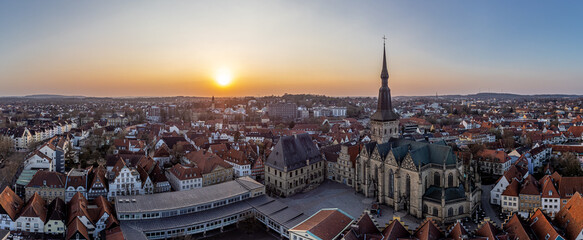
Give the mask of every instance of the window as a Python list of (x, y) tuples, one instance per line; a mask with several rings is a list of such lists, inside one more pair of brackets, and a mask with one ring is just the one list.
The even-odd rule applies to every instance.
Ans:
[(394, 174), (392, 170), (393, 169), (390, 169), (389, 174), (389, 192), (388, 194), (390, 198), (393, 198), (394, 196)]
[(454, 181), (453, 175), (451, 172), (448, 176), (448, 185), (449, 187), (453, 187), (454, 186), (453, 179)]
[(436, 186), (440, 186), (440, 174), (437, 172), (435, 172), (434, 175), (434, 185)]

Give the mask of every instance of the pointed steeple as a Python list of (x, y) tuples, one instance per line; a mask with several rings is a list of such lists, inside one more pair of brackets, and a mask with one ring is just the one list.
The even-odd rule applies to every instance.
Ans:
[(383, 59), (381, 75), (382, 83), (383, 88), (384, 86), (388, 87), (388, 81), (389, 75), (387, 67), (386, 58), (386, 50), (385, 43), (383, 43)]
[(388, 86), (388, 81), (389, 75), (387, 66), (386, 55), (386, 47), (384, 42), (383, 44), (383, 61), (381, 74), (381, 78), (382, 82), (379, 92), (377, 111), (371, 116), (371, 120), (382, 121), (392, 121), (398, 119), (398, 115), (395, 113), (393, 111), (391, 100), (390, 89)]

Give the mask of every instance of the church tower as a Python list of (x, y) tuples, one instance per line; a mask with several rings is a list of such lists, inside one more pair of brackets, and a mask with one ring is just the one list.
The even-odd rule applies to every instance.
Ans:
[(371, 121), (370, 125), (372, 136), (372, 140), (378, 143), (383, 143), (388, 142), (391, 137), (398, 138), (399, 136), (399, 116), (394, 112), (392, 107), (390, 90), (388, 86), (388, 82), (389, 74), (387, 69), (385, 44), (383, 44), (383, 59), (381, 75), (382, 84), (379, 91), (377, 111), (371, 116)]

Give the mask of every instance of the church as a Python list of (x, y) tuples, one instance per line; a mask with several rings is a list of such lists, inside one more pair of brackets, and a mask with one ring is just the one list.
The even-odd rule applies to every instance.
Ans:
[(383, 48), (383, 60), (377, 110), (371, 117), (370, 127), (371, 141), (363, 147), (356, 161), (354, 187), (357, 192), (363, 193), (366, 197), (373, 198), (378, 202), (392, 207), (396, 210), (403, 210), (418, 218), (431, 217), (444, 223), (448, 223), (463, 217), (469, 217), (480, 204), (481, 192), (481, 185), (477, 168), (463, 163), (456, 155), (451, 147), (445, 144), (414, 141), (400, 138), (399, 129), (399, 117), (393, 110), (388, 82), (389, 76), (386, 59), (386, 50)]

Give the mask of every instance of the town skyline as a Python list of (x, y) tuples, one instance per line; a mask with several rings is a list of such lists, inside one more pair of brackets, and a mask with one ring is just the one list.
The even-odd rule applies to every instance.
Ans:
[[(57, 94), (114, 97), (160, 96), (257, 96), (308, 93), (335, 96), (372, 96), (379, 80), (383, 35), (387, 36), (387, 54), (390, 76), (389, 83), (395, 96), (466, 94), (481, 92), (508, 92), (520, 94), (575, 94), (583, 91), (582, 71), (576, 64), (582, 60), (583, 50), (577, 44), (583, 32), (569, 26), (582, 20), (579, 11), (582, 7), (579, 3), (532, 4), (527, 1), (470, 3), (412, 3), (407, 1), (375, 2), (366, 5), (349, 2), (317, 2), (299, 6), (281, 1), (267, 3), (250, 1), (245, 4), (228, 1), (211, 3), (144, 2), (139, 5), (123, 1), (117, 5), (89, 3), (66, 3), (58, 2), (5, 2), (0, 4), (0, 29), (6, 37), (0, 40), (0, 81), (3, 85), (0, 96), (15, 96), (35, 94)], [(228, 86), (218, 86), (216, 72), (224, 68), (230, 72), (232, 81)]]

